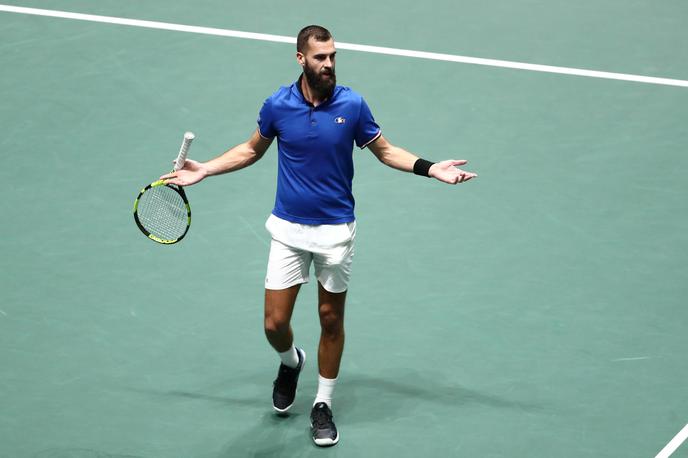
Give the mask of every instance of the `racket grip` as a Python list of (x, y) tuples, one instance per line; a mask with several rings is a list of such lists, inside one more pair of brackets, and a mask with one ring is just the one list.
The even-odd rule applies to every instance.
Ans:
[(196, 136), (191, 132), (186, 132), (184, 135), (183, 141), (177, 158), (174, 165), (174, 171), (182, 169), (185, 163), (187, 156), (191, 143)]

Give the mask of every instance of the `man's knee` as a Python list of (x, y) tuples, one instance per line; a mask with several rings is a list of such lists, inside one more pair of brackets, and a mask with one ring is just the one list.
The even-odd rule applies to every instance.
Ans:
[(271, 316), (266, 316), (264, 322), (264, 327), (266, 334), (283, 334), (289, 331), (289, 321), (283, 318)]
[(320, 321), (322, 333), (327, 336), (337, 337), (344, 333), (344, 318), (343, 313), (337, 313), (337, 311), (330, 307), (320, 307)]
[(284, 335), (289, 333), (291, 316), (294, 305), (300, 286), (296, 285), (283, 290), (270, 290), (266, 289), (265, 296), (264, 328), (267, 335)]

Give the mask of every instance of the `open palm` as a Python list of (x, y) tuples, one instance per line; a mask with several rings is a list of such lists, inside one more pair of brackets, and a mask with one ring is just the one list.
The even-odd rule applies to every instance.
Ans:
[(465, 160), (444, 160), (446, 161), (439, 162), (432, 165), (429, 171), (430, 176), (440, 181), (450, 184), (455, 184), (462, 183), (478, 176), (477, 174), (465, 171), (458, 168), (457, 166), (466, 164), (469, 162)]
[(193, 160), (187, 159), (182, 169), (162, 176), (159, 178), (165, 180), (165, 184), (174, 184), (180, 186), (189, 186), (197, 183), (204, 179), (207, 175), (207, 172), (204, 166), (200, 163)]

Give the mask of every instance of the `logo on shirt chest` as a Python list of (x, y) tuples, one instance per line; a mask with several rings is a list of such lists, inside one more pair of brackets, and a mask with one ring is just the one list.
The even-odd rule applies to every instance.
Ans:
[(334, 119), (334, 122), (337, 124), (344, 124), (346, 122), (346, 118), (342, 117), (338, 117)]

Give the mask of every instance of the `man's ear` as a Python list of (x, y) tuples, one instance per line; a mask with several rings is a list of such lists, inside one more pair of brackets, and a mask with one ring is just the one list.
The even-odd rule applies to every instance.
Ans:
[(296, 55), (297, 61), (302, 67), (305, 66), (305, 57), (301, 52), (297, 52)]

